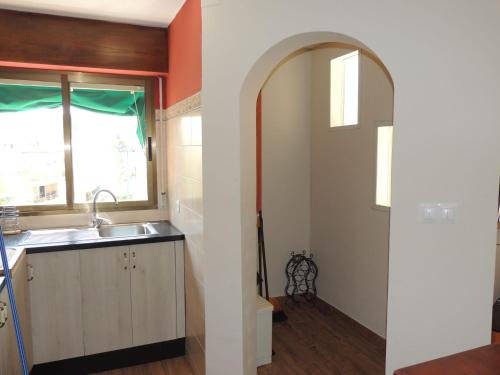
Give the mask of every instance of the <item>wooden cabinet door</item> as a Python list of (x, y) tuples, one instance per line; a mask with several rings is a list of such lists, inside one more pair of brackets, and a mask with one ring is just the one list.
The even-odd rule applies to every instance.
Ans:
[(170, 340), (177, 338), (176, 302), (175, 246), (173, 242), (164, 242), (131, 246), (131, 287), (132, 303), (133, 345), (135, 346)]
[[(9, 375), (8, 361), (9, 363), (9, 356), (10, 334), (9, 329), (8, 322), (2, 323), (0, 329), (0, 375)], [(6, 288), (5, 286), (0, 295), (0, 308), (7, 308), (8, 297)], [(10, 320), (10, 313), (8, 318)]]
[[(23, 341), (30, 371), (32, 367), (32, 355), (30, 314), (29, 307), (27, 257), (23, 255), (12, 272), (12, 280), (19, 319), (23, 336)], [(7, 288), (5, 287), (1, 294), (0, 301), (7, 311), (8, 319), (4, 326), (0, 330), (0, 374), (22, 374), (22, 366), (20, 362), (10, 304), (8, 297)]]
[(28, 254), (28, 262), (33, 268), (33, 280), (29, 282), (33, 351), (33, 358), (35, 364), (82, 356), (84, 354), (82, 330), (82, 302), (79, 255), (79, 251), (58, 251), (38, 254)]
[[(6, 300), (8, 307), (8, 319), (6, 324), (7, 340), (6, 366), (8, 375), (22, 375), (22, 366), (20, 360), (15, 332), (14, 324), (12, 316), (12, 311), (10, 306), (10, 302), (6, 294)], [(17, 295), (16, 298), (17, 301)]]
[(16, 304), (20, 322), (27, 362), (29, 371), (32, 369), (33, 363), (33, 357), (31, 331), (32, 330), (28, 278), (28, 268), (27, 257), (25, 254), (18, 262), (12, 273), (14, 292), (16, 300)]
[[(7, 319), (0, 331), (0, 374), (13, 375), (22, 375), (22, 366), (20, 360), (12, 315), (11, 307), (6, 285), (0, 295), (0, 302), (7, 315)], [(16, 302), (18, 297), (16, 296)]]
[(132, 334), (130, 288), (130, 264), (128, 247), (106, 247), (106, 248), (79, 250), (82, 276), (83, 310), (83, 331), (85, 351), (85, 355), (88, 355), (126, 348), (132, 346)]

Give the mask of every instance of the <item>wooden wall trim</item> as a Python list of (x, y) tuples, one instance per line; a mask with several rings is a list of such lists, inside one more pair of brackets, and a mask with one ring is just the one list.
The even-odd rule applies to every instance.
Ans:
[(132, 25), (102, 21), (22, 12), (0, 9), (0, 61), (23, 64), (38, 64), (106, 69), (128, 71), (155, 72), (167, 72), (167, 29)]

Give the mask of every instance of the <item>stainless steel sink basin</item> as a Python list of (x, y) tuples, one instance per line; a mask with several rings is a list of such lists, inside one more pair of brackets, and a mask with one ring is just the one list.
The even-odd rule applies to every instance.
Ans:
[(158, 234), (154, 227), (149, 223), (144, 223), (140, 224), (130, 224), (108, 225), (104, 225), (99, 228), (98, 233), (100, 237), (106, 238), (125, 237), (129, 237), (145, 235)]
[(90, 241), (102, 239), (130, 237), (158, 234), (158, 232), (151, 223), (138, 223), (134, 224), (130, 224), (102, 225), (99, 229), (93, 228), (74, 228), (62, 229), (36, 230), (28, 231), (28, 234), (21, 245), (35, 245), (57, 243), (75, 242)]

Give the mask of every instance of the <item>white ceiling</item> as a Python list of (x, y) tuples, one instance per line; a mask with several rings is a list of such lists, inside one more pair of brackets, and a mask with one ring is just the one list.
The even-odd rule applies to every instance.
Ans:
[(93, 19), (127, 23), (140, 25), (151, 26), (166, 27), (173, 19), (186, 0), (72, 0), (0, 0), (0, 8), (7, 9), (49, 14)]

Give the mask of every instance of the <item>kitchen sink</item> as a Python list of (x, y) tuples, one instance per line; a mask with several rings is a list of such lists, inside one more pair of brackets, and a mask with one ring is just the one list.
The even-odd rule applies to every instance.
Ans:
[(108, 225), (104, 225), (99, 228), (98, 232), (100, 237), (106, 238), (123, 237), (128, 237), (145, 235), (158, 234), (158, 233), (151, 223), (144, 223), (142, 224), (128, 224)]
[(151, 223), (138, 223), (136, 224), (117, 224), (103, 225), (99, 228), (75, 228), (61, 229), (39, 230), (30, 230), (21, 245), (35, 245), (55, 243), (77, 242), (84, 241), (90, 241), (102, 239), (130, 237), (158, 234), (158, 232)]

